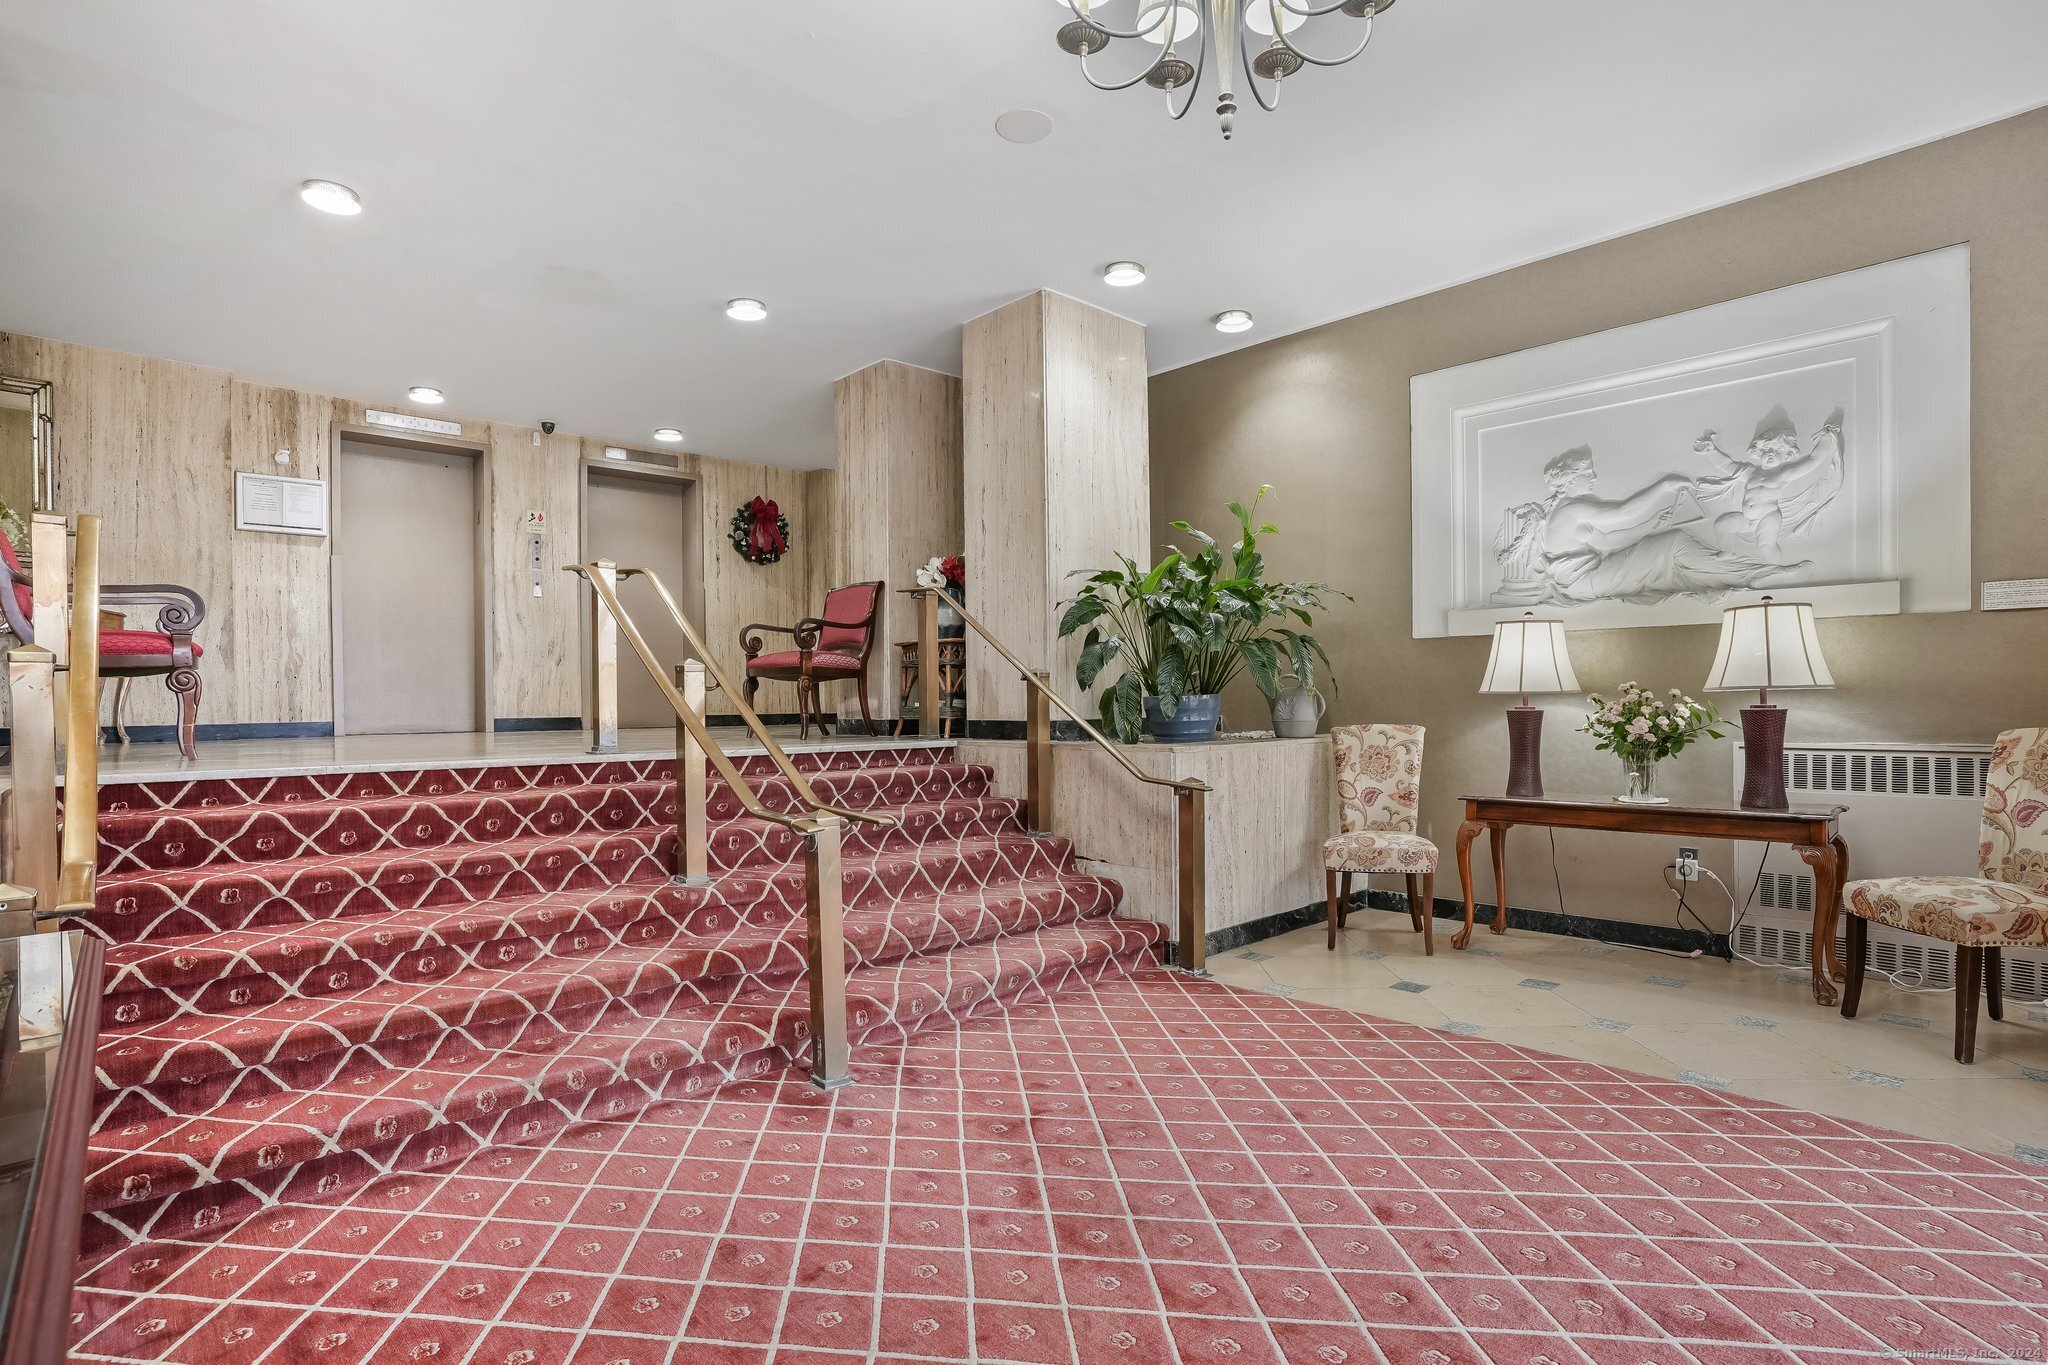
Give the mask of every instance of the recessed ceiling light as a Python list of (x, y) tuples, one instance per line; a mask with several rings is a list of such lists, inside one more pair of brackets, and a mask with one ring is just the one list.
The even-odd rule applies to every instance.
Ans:
[(1212, 321), (1217, 330), (1228, 333), (1240, 332), (1251, 328), (1254, 324), (1253, 316), (1249, 311), (1232, 309), (1222, 312), (1214, 316)]
[(736, 298), (729, 301), (726, 308), (727, 315), (732, 319), (752, 322), (766, 319), (767, 314), (766, 304), (758, 300), (749, 298)]
[(1012, 143), (1027, 144), (1039, 142), (1050, 136), (1054, 125), (1050, 116), (1038, 110), (1016, 109), (1002, 114), (995, 122), (995, 129), (1000, 137)]
[(300, 196), (305, 203), (323, 212), (341, 216), (354, 216), (363, 212), (360, 197), (353, 189), (339, 183), (322, 179), (308, 179), (301, 184)]
[(437, 405), (444, 402), (444, 394), (440, 389), (428, 386), (413, 386), (408, 391), (408, 399), (416, 404)]
[(681, 430), (671, 427), (663, 427), (655, 430), (653, 434), (655, 440), (665, 443), (673, 444), (680, 443), (684, 440), (684, 434)]
[(1112, 262), (1103, 268), (1103, 279), (1109, 286), (1128, 287), (1142, 283), (1146, 278), (1146, 268), (1140, 263), (1129, 261)]

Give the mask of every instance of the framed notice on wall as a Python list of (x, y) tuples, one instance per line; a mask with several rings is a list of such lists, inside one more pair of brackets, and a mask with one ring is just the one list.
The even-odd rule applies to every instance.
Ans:
[(237, 530), (315, 536), (328, 534), (328, 508), (327, 487), (324, 481), (237, 471), (235, 478), (235, 524)]

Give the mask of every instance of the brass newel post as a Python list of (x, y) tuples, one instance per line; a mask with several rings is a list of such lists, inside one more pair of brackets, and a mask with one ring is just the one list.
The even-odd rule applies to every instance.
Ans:
[(938, 596), (930, 590), (921, 588), (913, 594), (917, 603), (918, 681), (919, 734), (928, 737), (938, 737), (942, 733), (941, 700), (941, 674), (939, 654)]
[(1049, 697), (1046, 690), (1050, 685), (1050, 673), (1040, 670), (1025, 676), (1027, 704), (1027, 754), (1026, 821), (1029, 832), (1035, 835), (1051, 834), (1052, 784), (1052, 729)]
[(810, 1081), (817, 1089), (832, 1090), (851, 1081), (845, 974), (845, 953), (842, 916), (841, 818), (823, 812), (809, 820), (805, 835), (806, 914), (810, 1024)]
[[(66, 708), (71, 636), (70, 537), (69, 519), (60, 513), (38, 512), (31, 515), (30, 538), (32, 561), (30, 568), (32, 605), (31, 622), (35, 640), (49, 650), (56, 673), (51, 682), (52, 719)], [(60, 733), (56, 736), (60, 749), (66, 736)]]
[[(677, 720), (676, 801), (677, 837), (677, 883), (700, 886), (708, 882), (708, 840), (707, 817), (708, 782), (707, 753), (684, 722)], [(706, 706), (706, 672), (703, 662), (692, 659), (675, 666), (676, 685), (687, 707), (702, 721)]]
[(11, 780), (7, 880), (35, 891), (37, 907), (47, 909), (56, 905), (60, 869), (57, 803), (57, 759), (55, 705), (56, 660), (51, 650), (36, 643), (9, 650), (7, 670), (11, 707)]
[(1177, 881), (1177, 966), (1188, 973), (1206, 976), (1206, 790), (1184, 787), (1176, 790), (1176, 829), (1178, 848)]
[[(618, 632), (616, 620), (604, 606), (598, 594), (593, 592), (591, 601), (592, 619), (592, 694), (593, 732), (590, 753), (616, 752), (619, 742), (618, 675)], [(595, 573), (615, 594), (618, 580), (618, 567), (615, 561), (600, 557), (594, 564)]]

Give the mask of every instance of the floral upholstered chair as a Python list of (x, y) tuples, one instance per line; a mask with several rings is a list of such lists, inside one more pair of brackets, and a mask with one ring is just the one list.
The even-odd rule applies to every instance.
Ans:
[(1439, 852), (1433, 843), (1415, 833), (1425, 730), (1415, 725), (1369, 725), (1336, 728), (1333, 733), (1342, 832), (1324, 844), (1329, 923), (1328, 947), (1335, 950), (1338, 932), (1348, 915), (1353, 875), (1383, 873), (1406, 875), (1411, 920), (1416, 931), (1423, 934), (1426, 955), (1433, 955), (1433, 892)]
[(1855, 1017), (1868, 956), (1868, 926), (1872, 922), (1945, 940), (1955, 945), (1956, 1017), (1954, 1048), (1958, 1062), (1973, 1062), (1979, 994), (1985, 997), (1992, 1020), (2003, 1020), (2002, 949), (2048, 947), (2048, 729), (2007, 730), (1996, 742), (1987, 776), (1979, 852), (1980, 877), (1900, 877), (1852, 882), (1845, 888), (1848, 956), (1842, 1015)]

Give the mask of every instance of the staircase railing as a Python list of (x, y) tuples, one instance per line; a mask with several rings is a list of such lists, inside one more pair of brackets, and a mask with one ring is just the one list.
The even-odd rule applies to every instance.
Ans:
[[(96, 890), (99, 712), (100, 517), (82, 514), (77, 518), (75, 550), (68, 550), (62, 517), (38, 513), (34, 530), (36, 598), (57, 602), (59, 613), (39, 612), (39, 620), (56, 626), (45, 637), (59, 641), (60, 651), (40, 644), (21, 645), (7, 653), (11, 785), (8, 793), (4, 847), (7, 885), (0, 888), (0, 907), (13, 914), (29, 913), (36, 928), (54, 928), (61, 918), (90, 911)], [(57, 782), (58, 752), (57, 709), (62, 696), (65, 753), (61, 837), (59, 833)], [(68, 571), (68, 624), (61, 613)]]
[[(587, 580), (603, 608), (593, 640), (597, 694), (594, 709), (599, 722), (595, 748), (603, 749), (603, 717), (609, 714), (616, 746), (616, 638), (611, 639), (608, 669), (606, 625), (623, 634), (677, 717), (678, 880), (697, 885), (708, 880), (707, 767), (725, 781), (748, 814), (792, 830), (803, 839), (805, 851), (807, 962), (810, 1002), (810, 1080), (821, 1089), (833, 1089), (850, 1081), (843, 924), (842, 829), (846, 822), (894, 825), (889, 817), (823, 803), (755, 714), (728, 684), (725, 676), (658, 576), (645, 568), (623, 568), (603, 558), (564, 569)], [(704, 714), (706, 672), (726, 691), (744, 724), (789, 783), (804, 811), (794, 815), (768, 809), (711, 734)], [(618, 582), (642, 576), (654, 586), (701, 659), (678, 664), (670, 677), (617, 595)]]
[(944, 589), (919, 587), (907, 592), (918, 605), (919, 675), (919, 720), (935, 729), (940, 715), (940, 672), (938, 668), (938, 608), (941, 602), (957, 611), (965, 623), (1018, 672), (1027, 689), (1026, 752), (1027, 757), (1026, 824), (1033, 834), (1050, 833), (1054, 749), (1050, 708), (1055, 706), (1129, 775), (1143, 784), (1168, 788), (1174, 792), (1177, 854), (1176, 883), (1176, 966), (1191, 974), (1206, 975), (1206, 796), (1213, 789), (1199, 780), (1166, 778), (1145, 772), (1052, 688), (1048, 672), (1030, 668)]

